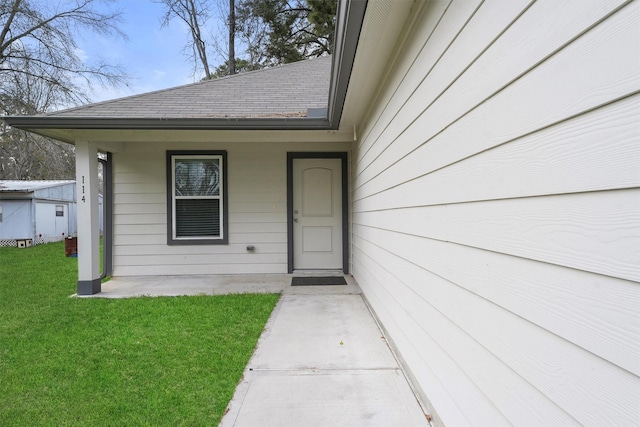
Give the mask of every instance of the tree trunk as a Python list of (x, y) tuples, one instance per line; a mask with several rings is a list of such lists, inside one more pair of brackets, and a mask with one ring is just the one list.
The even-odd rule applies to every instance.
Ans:
[(229, 20), (228, 24), (229, 30), (229, 50), (228, 65), (229, 75), (233, 75), (236, 74), (235, 47), (236, 20), (235, 13), (235, 0), (229, 0)]
[(190, 27), (195, 47), (204, 69), (206, 79), (211, 80), (211, 74), (206, 53), (206, 45), (201, 35), (200, 24), (198, 20), (198, 16), (199, 12), (193, 0), (189, 0), (184, 6), (187, 12), (189, 21), (188, 24)]

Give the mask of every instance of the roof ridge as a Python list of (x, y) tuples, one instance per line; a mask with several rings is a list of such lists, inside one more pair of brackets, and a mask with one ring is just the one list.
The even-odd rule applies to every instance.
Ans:
[(212, 83), (218, 81), (225, 80), (262, 72), (267, 72), (293, 66), (302, 64), (322, 59), (331, 58), (331, 55), (325, 55), (319, 57), (309, 58), (289, 63), (279, 64), (275, 66), (262, 68), (256, 70), (252, 70), (232, 75), (228, 75), (221, 77), (208, 80), (204, 80), (193, 84), (203, 84)]
[(98, 102), (45, 113), (44, 116), (48, 116), (75, 111), (75, 110), (91, 108), (125, 100), (128, 100), (155, 94), (170, 92), (193, 86), (200, 85), (214, 84), (216, 82), (245, 77), (250, 75), (254, 75), (260, 73), (269, 72), (303, 64), (311, 61), (322, 60), (327, 58), (331, 58), (331, 54), (319, 57), (311, 58), (290, 63), (282, 64), (272, 67), (268, 67), (264, 68), (221, 77), (213, 79), (200, 81), (172, 87), (150, 91)]

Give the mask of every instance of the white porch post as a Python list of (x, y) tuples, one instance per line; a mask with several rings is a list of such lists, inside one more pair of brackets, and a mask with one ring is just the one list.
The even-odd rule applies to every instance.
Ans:
[(75, 146), (76, 166), (77, 203), (78, 257), (78, 275), (77, 294), (82, 295), (90, 295), (101, 292), (101, 286), (99, 256), (100, 251), (99, 230), (98, 178), (98, 169), (97, 148), (95, 144), (87, 141), (77, 141)]

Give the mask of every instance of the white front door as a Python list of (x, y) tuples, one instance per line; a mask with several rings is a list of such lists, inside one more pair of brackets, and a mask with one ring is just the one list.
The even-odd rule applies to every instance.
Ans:
[(341, 159), (303, 159), (293, 159), (293, 248), (293, 269), (343, 269), (342, 244), (342, 168)]

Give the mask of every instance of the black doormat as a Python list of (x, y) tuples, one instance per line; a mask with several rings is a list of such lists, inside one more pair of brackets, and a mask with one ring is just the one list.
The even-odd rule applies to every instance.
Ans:
[(291, 285), (294, 286), (305, 286), (328, 285), (347, 285), (345, 278), (342, 276), (330, 276), (310, 277), (306, 276), (304, 277), (293, 277)]

